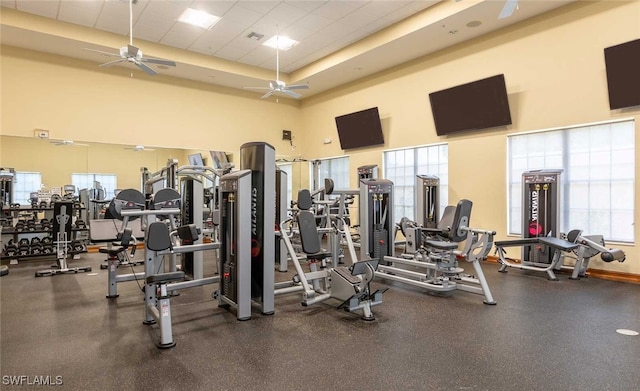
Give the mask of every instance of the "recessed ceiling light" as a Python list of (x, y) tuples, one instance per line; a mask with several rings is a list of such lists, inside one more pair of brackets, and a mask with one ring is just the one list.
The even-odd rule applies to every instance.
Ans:
[(276, 35), (267, 40), (263, 45), (274, 48), (277, 46), (278, 49), (286, 51), (299, 44), (299, 42), (289, 38), (285, 36), (280, 36)]
[(470, 22), (466, 24), (466, 26), (472, 28), (480, 26), (482, 23), (481, 21), (475, 20), (474, 21), (470, 21)]
[(197, 10), (191, 8), (187, 8), (180, 16), (177, 21), (208, 29), (211, 29), (221, 18), (203, 11)]
[(458, 33), (458, 30), (451, 30), (450, 29), (449, 34), (454, 35)]

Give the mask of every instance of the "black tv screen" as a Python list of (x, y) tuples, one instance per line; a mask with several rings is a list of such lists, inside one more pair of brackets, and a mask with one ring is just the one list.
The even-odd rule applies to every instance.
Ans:
[(640, 105), (640, 39), (609, 47), (604, 49), (607, 79), (610, 110), (631, 107)]
[(342, 150), (377, 145), (384, 144), (384, 140), (378, 108), (374, 107), (368, 109), (336, 117), (335, 120)]
[(430, 101), (437, 134), (442, 135), (468, 130), (477, 130), (512, 124), (504, 76), (500, 74), (495, 76), (435, 92), (429, 94)]

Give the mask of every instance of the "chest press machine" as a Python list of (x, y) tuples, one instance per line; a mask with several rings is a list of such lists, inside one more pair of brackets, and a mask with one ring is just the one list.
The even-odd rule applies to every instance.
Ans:
[[(338, 308), (350, 312), (362, 311), (361, 319), (369, 321), (376, 320), (371, 308), (382, 303), (382, 295), (385, 290), (379, 290), (371, 292), (370, 283), (373, 279), (378, 263), (377, 259), (359, 261), (352, 242), (348, 226), (343, 219), (339, 224), (332, 223), (335, 236), (343, 236), (349, 250), (352, 263), (350, 267), (334, 265), (330, 260), (334, 254), (322, 250), (319, 231), (316, 225), (316, 217), (309, 209), (311, 205), (311, 196), (308, 190), (301, 190), (298, 199), (298, 211), (295, 216), (286, 220), (281, 223), (280, 237), (288, 252), (297, 273), (291, 282), (280, 283), (275, 286), (275, 295), (302, 291), (302, 306), (309, 306), (333, 298), (341, 302)], [(293, 247), (291, 239), (295, 233), (299, 235), (303, 252), (309, 264), (309, 271), (305, 272), (300, 258)], [(335, 215), (330, 218), (336, 219)]]

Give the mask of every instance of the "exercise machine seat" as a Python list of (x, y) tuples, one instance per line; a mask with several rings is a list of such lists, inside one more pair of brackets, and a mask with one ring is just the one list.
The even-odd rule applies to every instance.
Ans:
[(99, 247), (99, 253), (107, 253), (110, 257), (114, 257), (126, 250), (127, 250), (131, 242), (132, 238), (132, 229), (127, 228), (123, 231), (120, 243), (113, 243), (115, 247), (108, 248), (108, 247)]

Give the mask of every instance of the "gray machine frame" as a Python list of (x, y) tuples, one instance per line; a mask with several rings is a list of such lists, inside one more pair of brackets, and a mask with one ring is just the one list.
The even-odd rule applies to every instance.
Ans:
[(393, 182), (385, 179), (368, 179), (360, 182), (359, 197), (360, 251), (361, 259), (377, 258), (382, 262), (384, 256), (390, 256), (394, 254), (395, 242), (395, 231), (393, 211)]
[(251, 142), (243, 144), (240, 148), (240, 170), (251, 169), (251, 215), (250, 226), (252, 235), (251, 240), (258, 242), (261, 247), (258, 256), (252, 256), (252, 283), (259, 292), (252, 292), (253, 299), (260, 307), (262, 313), (266, 315), (274, 313), (274, 305), (275, 257), (275, 192), (275, 172), (276, 168), (275, 157), (275, 148), (268, 143), (260, 142)]
[(251, 170), (240, 170), (223, 176), (220, 180), (221, 210), (220, 240), (221, 244), (220, 259), (221, 281), (218, 297), (219, 307), (232, 307), (237, 311), (237, 320), (247, 320), (251, 318), (251, 232), (249, 228), (251, 219)]

